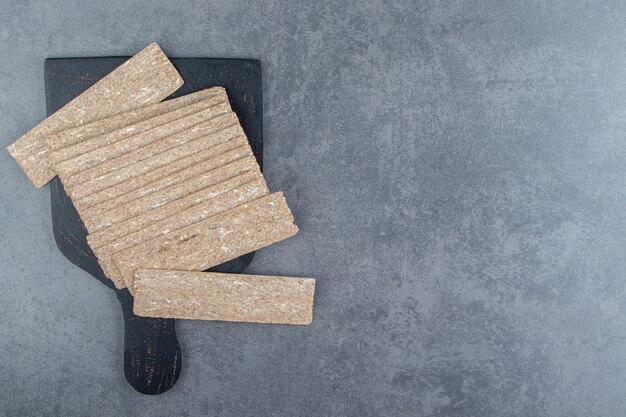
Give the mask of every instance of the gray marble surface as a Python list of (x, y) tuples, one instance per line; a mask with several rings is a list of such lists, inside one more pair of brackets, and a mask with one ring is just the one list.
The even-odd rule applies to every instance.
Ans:
[(317, 277), (315, 320), (311, 328), (185, 321), (177, 324), (184, 355), (182, 378), (172, 390), (157, 398), (138, 395), (125, 382), (122, 367), (122, 317), (114, 293), (63, 258), (52, 239), (48, 191), (34, 189), (7, 152), (0, 152), (0, 417), (29, 416), (626, 416), (626, 4), (622, 1), (391, 1), (383, 2), (195, 1), (22, 1), (0, 0), (0, 134), (2, 149), (44, 116), (43, 60), (47, 57), (131, 54), (156, 39), (171, 56), (242, 57), (262, 59), (264, 69), (265, 161), (269, 188), (284, 191), (302, 231), (294, 238), (260, 251), (249, 272)]

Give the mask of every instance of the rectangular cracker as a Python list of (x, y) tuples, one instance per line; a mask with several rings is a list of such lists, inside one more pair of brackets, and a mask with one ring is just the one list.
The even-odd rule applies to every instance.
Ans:
[(308, 278), (215, 273), (145, 269), (140, 269), (135, 272), (135, 295), (133, 309), (134, 313), (139, 316), (170, 318), (211, 320), (302, 325), (308, 325), (312, 323), (315, 285), (315, 279)]
[(253, 155), (252, 150), (244, 137), (238, 137), (232, 140), (165, 165), (141, 175), (130, 178), (125, 181), (97, 192), (81, 199), (74, 199), (73, 202), (83, 219), (91, 217), (106, 210), (110, 210), (135, 199), (143, 197), (175, 184), (194, 178), (202, 174), (242, 158)]
[(241, 204), (268, 195), (269, 191), (260, 172), (249, 171), (197, 191), (178, 199), (174, 200), (155, 209), (144, 212), (108, 227), (103, 228), (87, 236), (87, 240), (92, 250), (107, 245), (107, 251), (114, 253), (120, 250), (113, 250), (123, 245), (122, 241), (132, 239), (135, 243), (125, 248), (149, 239), (136, 240), (147, 233), (149, 229), (159, 222), (172, 216), (176, 217), (173, 221), (186, 225), (200, 220), (215, 210), (209, 210), (200, 204), (205, 203), (219, 210), (210, 216), (234, 207), (236, 206), (231, 204)]
[(168, 203), (189, 195), (195, 192), (250, 171), (259, 172), (258, 164), (252, 155), (235, 161), (229, 164), (207, 172), (195, 178), (174, 185), (143, 197), (131, 201), (111, 210), (89, 217), (81, 216), (89, 233), (94, 233), (100, 230), (128, 219), (158, 208)]
[[(112, 260), (112, 255), (123, 250), (130, 248), (163, 235), (201, 221), (213, 216), (269, 194), (264, 180), (257, 179), (233, 188), (180, 212), (176, 213), (153, 224), (146, 228), (127, 235), (98, 247), (92, 244), (92, 249), (107, 277), (112, 279), (117, 288), (121, 288), (125, 286), (120, 274)], [(216, 189), (218, 184), (213, 191), (208, 191), (209, 194), (215, 194), (220, 191)], [(117, 226), (108, 229), (117, 229)]]
[(109, 172), (99, 177), (74, 186), (66, 186), (66, 190), (73, 199), (81, 199), (92, 194), (116, 185), (179, 160), (189, 157), (197, 152), (201, 152), (220, 145), (229, 146), (232, 144), (240, 146), (248, 140), (243, 136), (240, 126), (233, 125), (216, 133), (181, 145), (167, 150), (150, 158), (147, 158), (129, 165), (121, 169)]
[(163, 236), (141, 244), (113, 255), (113, 260), (127, 287), (132, 292), (134, 287), (133, 282), (135, 269), (173, 269), (195, 271), (201, 271), (290, 237), (297, 233), (297, 227), (293, 222), (293, 217), (282, 194), (278, 192), (219, 214), (208, 219), (169, 233)]
[(75, 145), (93, 137), (109, 133), (115, 130), (141, 122), (203, 101), (210, 100), (224, 101), (227, 100), (227, 94), (223, 87), (218, 86), (209, 88), (132, 110), (72, 128), (64, 130), (46, 137), (45, 139), (50, 151), (55, 151)]
[[(220, 121), (212, 127), (203, 126), (197, 128), (202, 130), (206, 129), (209, 133), (205, 136), (200, 136), (195, 127), (175, 135), (119, 157), (104, 164), (97, 166), (90, 170), (82, 172), (69, 179), (65, 188), (73, 198), (82, 198), (94, 193), (122, 182), (162, 166), (226, 142), (238, 136), (243, 136), (243, 131), (238, 124), (232, 124), (231, 112), (226, 118), (217, 117)], [(107, 168), (115, 167), (114, 171)]]
[(43, 186), (55, 176), (55, 172), (48, 160), (48, 148), (45, 140), (45, 136), (70, 128), (161, 101), (179, 88), (184, 82), (167, 57), (155, 42), (147, 47), (121, 65), (52, 115), (44, 120), (17, 140), (6, 149), (13, 156), (31, 181), (38, 188)]
[(96, 178), (104, 174), (121, 168), (139, 160), (144, 159), (175, 146), (198, 138), (233, 124), (237, 121), (237, 117), (232, 113), (228, 102), (222, 102), (208, 108), (195, 113), (111, 143), (57, 164), (53, 166), (66, 186), (70, 186)]
[(228, 100), (225, 90), (220, 87), (215, 87), (148, 106), (67, 130), (45, 137), (50, 153), (50, 161), (54, 165), (113, 143), (125, 138), (166, 124)]

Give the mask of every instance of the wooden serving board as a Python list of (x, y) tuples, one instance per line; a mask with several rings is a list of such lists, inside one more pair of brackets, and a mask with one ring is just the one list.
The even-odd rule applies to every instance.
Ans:
[[(124, 353), (124, 370), (127, 381), (138, 392), (153, 395), (163, 393), (173, 386), (177, 380), (181, 369), (181, 350), (176, 337), (174, 319), (156, 319), (135, 316), (132, 311), (133, 299), (127, 289), (118, 290), (102, 271), (86, 240), (87, 231), (58, 177), (50, 183), (53, 230), (57, 245), (66, 258), (115, 291), (123, 311), (125, 326)], [(228, 93), (233, 109), (239, 117), (243, 128), (249, 139), (255, 156), (262, 168), (263, 141), (262, 78), (260, 61), (241, 59), (177, 58), (171, 60), (186, 83), (172, 97), (186, 94), (217, 85), (224, 86)], [(129, 57), (105, 57), (101, 58), (54, 58), (45, 60), (45, 85), (47, 114), (53, 113), (125, 61)], [(255, 256), (251, 253), (211, 269), (211, 271), (242, 273)]]

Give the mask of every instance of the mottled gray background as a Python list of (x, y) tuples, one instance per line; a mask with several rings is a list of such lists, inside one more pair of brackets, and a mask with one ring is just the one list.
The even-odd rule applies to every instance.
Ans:
[(264, 63), (265, 168), (271, 190), (284, 190), (302, 231), (295, 238), (260, 251), (249, 271), (317, 277), (315, 320), (311, 328), (188, 321), (177, 324), (185, 358), (181, 379), (172, 390), (157, 398), (138, 395), (125, 382), (122, 367), (122, 317), (114, 293), (63, 258), (52, 238), (48, 190), (35, 190), (6, 151), (0, 154), (0, 416), (7, 416), (439, 416), (626, 416), (626, 4), (622, 1), (527, 1), (321, 2), (258, 1), (182, 2), (167, 0), (60, 1), (0, 0), (0, 133), (2, 149), (44, 116), (43, 62), (46, 57), (132, 54), (156, 39), (171, 56), (259, 58)]

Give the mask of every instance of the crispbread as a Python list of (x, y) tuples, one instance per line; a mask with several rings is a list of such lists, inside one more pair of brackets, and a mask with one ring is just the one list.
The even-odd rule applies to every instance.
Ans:
[(250, 156), (236, 160), (229, 164), (207, 172), (197, 177), (171, 186), (141, 198), (135, 199), (111, 210), (99, 213), (91, 217), (83, 217), (83, 221), (89, 233), (94, 233), (99, 230), (154, 209), (203, 189), (239, 175), (247, 171), (258, 172), (259, 170), (255, 157)]
[(157, 127), (163, 126), (170, 122), (177, 120), (228, 100), (224, 90), (220, 88), (212, 88), (128, 112), (115, 116), (54, 134), (47, 137), (46, 141), (50, 150), (50, 161), (54, 165), (87, 153), (119, 141), (127, 137), (132, 136)]
[[(217, 194), (208, 199), (154, 223), (145, 228), (108, 242), (100, 247), (90, 243), (101, 266), (108, 276), (113, 280), (117, 287), (122, 287), (124, 283), (119, 272), (112, 260), (112, 255), (123, 250), (130, 248), (163, 235), (201, 221), (218, 214), (268, 194), (268, 190), (263, 179), (257, 179), (225, 191), (217, 189), (221, 187), (226, 188), (223, 183), (211, 187), (214, 191), (206, 190), (206, 194)], [(252, 174), (247, 177), (254, 177)], [(119, 225), (115, 225), (116, 230)]]
[(62, 108), (29, 131), (7, 148), (36, 187), (41, 187), (54, 177), (55, 173), (48, 160), (48, 148), (45, 140), (45, 136), (70, 128), (161, 101), (175, 91), (183, 84), (183, 80), (169, 60), (156, 43), (152, 43), (67, 104)]
[(308, 278), (250, 275), (145, 269), (140, 269), (135, 272), (135, 294), (133, 310), (136, 315), (154, 317), (268, 323), (308, 325), (312, 322), (315, 280)]
[(80, 199), (74, 199), (73, 203), (84, 218), (89, 218), (98, 213), (109, 210), (136, 199), (153, 193), (170, 186), (190, 179), (244, 157), (252, 156), (252, 151), (245, 138), (240, 136), (229, 141), (206, 150), (178, 160), (138, 176), (132, 177), (125, 181)]
[(230, 111), (230, 106), (228, 102), (222, 102), (190, 115), (153, 128), (111, 143), (57, 164), (53, 166), (66, 186), (70, 186), (96, 178), (102, 175), (164, 151), (172, 147), (198, 138), (211, 133), (235, 123), (237, 119), (235, 114)]
[(113, 260), (127, 287), (132, 293), (134, 272), (137, 268), (175, 269), (180, 270), (201, 271), (295, 235), (298, 229), (293, 222), (293, 217), (282, 194), (278, 192), (219, 214), (210, 218), (164, 235), (113, 255)]
[[(73, 199), (79, 199), (132, 178), (196, 153), (229, 141), (238, 136), (243, 136), (243, 132), (240, 126), (236, 124), (222, 129), (216, 132), (170, 148), (155, 155), (150, 155), (152, 151), (159, 148), (160, 144), (155, 143), (145, 149), (140, 149), (127, 155), (120, 156), (120, 161), (111, 161), (106, 165), (113, 164), (123, 165), (123, 167), (112, 171), (102, 170), (103, 175), (75, 185), (66, 185), (66, 190)], [(89, 176), (89, 172), (84, 173)]]
[[(249, 171), (199, 190), (188, 195), (174, 200), (155, 209), (146, 211), (138, 215), (117, 223), (112, 226), (101, 229), (87, 236), (87, 240), (91, 248), (95, 249), (107, 245), (107, 252), (116, 253), (121, 241), (133, 234), (140, 236), (144, 235), (154, 224), (172, 216), (176, 217), (175, 221), (188, 224), (198, 221), (204, 216), (210, 216), (234, 207), (232, 204), (241, 204), (263, 196), (270, 193), (260, 172)], [(215, 206), (219, 210), (211, 214), (207, 213), (214, 211), (198, 205), (206, 202), (211, 207)], [(200, 210), (197, 214), (193, 211), (194, 207)], [(144, 240), (135, 240), (136, 244)], [(228, 191), (234, 191), (228, 195)], [(225, 194), (228, 198), (224, 199)], [(228, 208), (224, 208), (227, 204)]]

